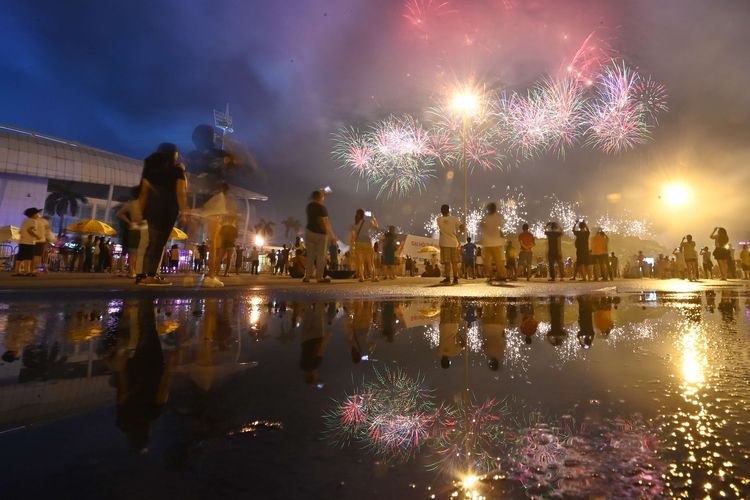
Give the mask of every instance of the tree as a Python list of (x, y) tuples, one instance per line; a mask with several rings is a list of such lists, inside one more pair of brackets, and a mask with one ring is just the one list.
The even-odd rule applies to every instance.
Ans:
[(45, 201), (44, 209), (45, 213), (57, 215), (60, 219), (60, 224), (58, 234), (60, 235), (64, 234), (64, 219), (65, 215), (69, 214), (74, 217), (78, 214), (80, 204), (84, 204), (88, 203), (87, 198), (66, 188), (59, 188), (49, 193)]
[(256, 233), (261, 234), (266, 238), (270, 238), (273, 234), (273, 227), (275, 223), (261, 218), (258, 223), (254, 227)]
[(293, 232), (295, 236), (298, 235), (301, 227), (300, 221), (292, 217), (288, 217), (281, 222), (286, 227), (285, 237), (289, 238), (289, 232)]

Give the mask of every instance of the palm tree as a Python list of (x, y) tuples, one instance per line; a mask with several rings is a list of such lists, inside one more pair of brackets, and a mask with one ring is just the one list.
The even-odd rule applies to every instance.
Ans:
[(300, 228), (301, 228), (301, 224), (299, 220), (292, 217), (288, 217), (281, 222), (286, 227), (285, 237), (289, 237), (289, 232), (294, 232), (295, 235), (299, 234)]
[(254, 227), (256, 233), (261, 234), (266, 238), (270, 238), (273, 234), (273, 227), (275, 223), (261, 218), (258, 223)]
[(84, 204), (88, 203), (87, 198), (66, 188), (62, 187), (54, 190), (49, 193), (45, 201), (44, 211), (49, 214), (53, 214), (60, 217), (60, 225), (58, 233), (60, 235), (64, 234), (64, 218), (68, 213), (74, 217), (78, 214), (79, 208), (79, 204)]

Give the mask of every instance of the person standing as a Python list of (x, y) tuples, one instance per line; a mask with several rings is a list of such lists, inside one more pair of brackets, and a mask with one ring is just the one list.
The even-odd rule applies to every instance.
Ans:
[(711, 259), (711, 252), (707, 246), (701, 250), (700, 254), (702, 257), (702, 265), (705, 279), (712, 279), (713, 275), (712, 271), (713, 269), (713, 263)]
[(441, 207), (441, 217), (438, 217), (437, 222), (439, 230), (439, 243), (441, 255), (441, 261), (444, 265), (445, 269), (445, 277), (440, 284), (451, 284), (450, 275), (452, 268), (453, 274), (453, 284), (458, 284), (458, 275), (460, 259), (461, 259), (459, 249), (460, 245), (458, 235), (462, 230), (460, 221), (455, 217), (451, 216), (449, 205), (443, 204)]
[(239, 275), (242, 269), (243, 261), (243, 248), (239, 245), (237, 245), (235, 251), (235, 272), (238, 276)]
[(476, 275), (475, 268), (476, 248), (476, 244), (473, 243), (471, 238), (467, 236), (467, 243), (462, 247), (463, 259), (463, 274), (464, 278), (475, 279)]
[(560, 274), (560, 281), (563, 281), (564, 277), (564, 268), (562, 260), (562, 250), (561, 245), (562, 241), (562, 230), (557, 222), (553, 221), (546, 224), (545, 232), (548, 242), (548, 257), (549, 273), (550, 277), (548, 281), (555, 282), (555, 264)]
[(692, 235), (688, 234), (682, 239), (680, 246), (680, 250), (683, 256), (686, 265), (687, 277), (689, 281), (698, 281), (698, 256), (695, 243), (693, 240)]
[(199, 272), (204, 270), (207, 260), (207, 243), (204, 239), (197, 247), (198, 258), (194, 261), (194, 271)]
[(610, 281), (616, 278), (620, 278), (619, 260), (615, 253), (611, 251), (609, 258)]
[[(611, 278), (612, 273), (609, 266), (608, 249), (609, 238), (601, 227), (591, 239), (591, 257), (596, 268), (598, 268), (599, 279), (605, 281)], [(597, 280), (596, 274), (592, 275), (592, 279)]]
[(382, 262), (385, 279), (396, 279), (396, 261), (397, 245), (395, 227), (391, 225), (388, 229), (383, 238), (383, 251)]
[(278, 258), (277, 263), (277, 267), (278, 269), (277, 274), (282, 275), (282, 276), (286, 274), (289, 261), (289, 248), (287, 248), (286, 244), (283, 244), (282, 249)]
[(371, 278), (373, 282), (377, 282), (378, 278), (375, 270), (374, 259), (374, 250), (371, 238), (371, 231), (379, 228), (377, 220), (372, 215), (368, 216), (366, 212), (360, 208), (355, 213), (354, 223), (351, 227), (350, 243), (353, 247), (356, 261), (357, 271), (359, 282), (364, 282), (366, 278)]
[[(331, 227), (328, 216), (328, 212), (324, 204), (327, 190), (315, 190), (311, 195), (311, 199), (306, 208), (307, 221), (305, 233), (305, 244), (307, 252), (307, 259), (303, 281), (307, 283), (313, 277), (320, 283), (330, 283), (330, 278), (324, 278), (327, 242), (328, 237), (335, 244), (337, 239)], [(315, 268), (315, 274), (313, 275), (313, 268)]]
[(34, 256), (35, 245), (39, 240), (43, 239), (43, 235), (39, 234), (39, 226), (36, 221), (39, 218), (40, 210), (36, 208), (28, 208), (23, 212), (26, 217), (20, 228), (20, 240), (16, 259), (14, 276), (36, 276), (35, 271), (32, 267)]
[(726, 281), (728, 276), (730, 253), (728, 248), (729, 244), (729, 238), (726, 229), (722, 227), (715, 227), (710, 236), (715, 242), (715, 247), (713, 254), (719, 265), (720, 275), (720, 279)]
[(250, 252), (251, 270), (251, 274), (259, 275), (259, 252), (257, 247), (253, 246)]
[(143, 269), (136, 279), (136, 283), (148, 286), (167, 286), (172, 285), (158, 276), (157, 270), (169, 236), (180, 212), (185, 214), (188, 208), (186, 193), (187, 186), (184, 166), (179, 161), (179, 153), (175, 144), (161, 143), (156, 151), (144, 161), (139, 199), (142, 209), (142, 215), (148, 223), (148, 243), (143, 261)]
[(747, 244), (744, 244), (741, 251), (740, 255), (740, 259), (745, 280), (750, 279), (750, 251)]
[(536, 243), (533, 235), (529, 230), (529, 224), (523, 223), (522, 230), (518, 237), (520, 247), (518, 263), (518, 274), (525, 275), (528, 281), (530, 281), (533, 256), (533, 249)]
[(575, 267), (571, 281), (575, 280), (580, 271), (584, 281), (587, 281), (589, 277), (589, 267), (591, 264), (590, 259), (589, 241), (590, 231), (587, 225), (583, 219), (579, 219), (576, 230), (576, 224), (574, 224), (572, 230), (575, 237), (576, 259)]
[(482, 256), (484, 264), (483, 265), (487, 282), (490, 283), (496, 279), (505, 280), (504, 240), (502, 230), (504, 223), (504, 218), (498, 213), (496, 203), (492, 202), (487, 204), (485, 216), (480, 223)]
[(338, 260), (338, 253), (339, 249), (337, 244), (331, 241), (329, 244), (327, 249), (330, 269), (334, 271), (338, 270), (339, 265)]

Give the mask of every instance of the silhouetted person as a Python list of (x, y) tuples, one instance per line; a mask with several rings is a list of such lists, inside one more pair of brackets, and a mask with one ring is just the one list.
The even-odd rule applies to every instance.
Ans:
[(577, 335), (579, 342), (584, 349), (590, 348), (593, 342), (595, 334), (593, 323), (593, 316), (594, 308), (593, 299), (589, 297), (580, 296), (577, 298), (578, 306), (578, 317), (579, 331)]
[(550, 330), (547, 334), (547, 340), (554, 346), (560, 345), (567, 334), (563, 328), (564, 316), (564, 297), (554, 296), (549, 299)]

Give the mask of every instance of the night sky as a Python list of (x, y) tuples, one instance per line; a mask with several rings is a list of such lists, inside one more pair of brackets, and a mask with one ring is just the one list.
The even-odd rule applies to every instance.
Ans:
[[(423, 220), (444, 201), (460, 205), (463, 185), (440, 174), (423, 194), (403, 200), (375, 200), (375, 191), (355, 190), (355, 181), (330, 158), (331, 133), (348, 124), (361, 126), (392, 113), (422, 114), (451, 84), (472, 77), (494, 88), (522, 90), (543, 76), (558, 71), (592, 30), (611, 47), (612, 53), (668, 86), (670, 111), (662, 117), (650, 143), (615, 157), (580, 147), (561, 159), (551, 154), (501, 173), (476, 172), (471, 179), (472, 194), (483, 199), (508, 186), (524, 186), (532, 215), (539, 198), (550, 193), (582, 203), (586, 212), (626, 210), (652, 219), (660, 240), (668, 242), (691, 231), (703, 245), (714, 225), (726, 225), (733, 240), (750, 239), (745, 187), (750, 179), (750, 56), (750, 3), (742, 0), (713, 2), (701, 0), (576, 1), (464, 0), (417, 2), (433, 12), (421, 26), (409, 21), (406, 0), (223, 0), (25, 1), (5, 2), (0, 20), (0, 99), (0, 123), (35, 130), (137, 158), (146, 157), (159, 142), (170, 141), (189, 151), (191, 133), (196, 124), (212, 122), (212, 110), (230, 105), (237, 137), (247, 143), (260, 162), (262, 175), (248, 173), (243, 185), (272, 197), (258, 212), (277, 222), (290, 215), (302, 219), (307, 194), (318, 186), (330, 184), (335, 192), (329, 201), (334, 228), (342, 235), (358, 206), (375, 211), (382, 223), (393, 223), (421, 234)], [(671, 180), (682, 180), (693, 188), (693, 200), (688, 208), (669, 208), (658, 198), (662, 184)], [(615, 191), (623, 196), (617, 203), (608, 202), (606, 195)]]

